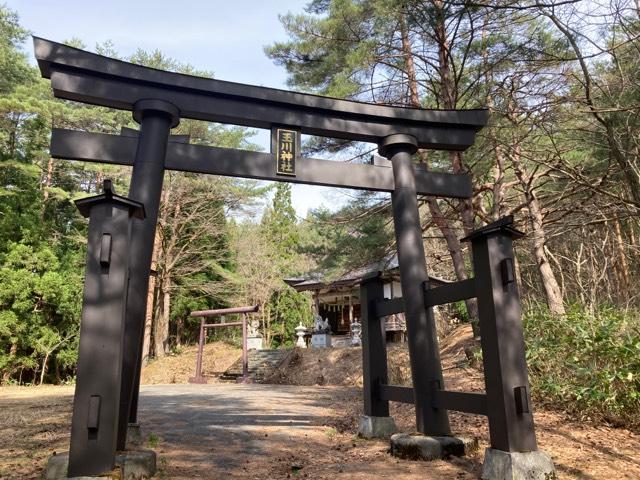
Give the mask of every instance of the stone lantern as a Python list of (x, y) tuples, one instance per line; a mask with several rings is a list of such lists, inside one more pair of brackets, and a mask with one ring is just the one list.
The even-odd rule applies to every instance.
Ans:
[(307, 332), (307, 328), (300, 323), (295, 329), (296, 334), (297, 338), (296, 345), (294, 346), (301, 348), (307, 348), (307, 346), (304, 337)]

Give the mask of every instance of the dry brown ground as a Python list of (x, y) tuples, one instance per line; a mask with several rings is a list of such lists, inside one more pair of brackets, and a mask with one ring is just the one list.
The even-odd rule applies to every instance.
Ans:
[[(142, 369), (141, 380), (142, 384), (181, 384), (188, 383), (188, 378), (194, 376), (196, 360), (197, 346), (187, 346), (178, 355), (168, 355), (160, 359), (151, 362)], [(204, 375), (210, 383), (218, 382), (217, 377), (226, 370), (240, 357), (242, 350), (223, 342), (212, 342), (205, 345), (204, 350), (202, 370)]]
[[(361, 410), (361, 400), (358, 388), (326, 387), (305, 392), (310, 406), (322, 395), (320, 412), (305, 433), (288, 434), (286, 425), (259, 425), (248, 434), (233, 433), (217, 443), (208, 443), (186, 435), (182, 443), (161, 439), (155, 447), (160, 455), (160, 471), (158, 477), (176, 479), (201, 478), (276, 479), (284, 478), (357, 479), (401, 478), (410, 480), (443, 478), (462, 479), (478, 478), (484, 449), (488, 443), (487, 425), (483, 417), (451, 413), (452, 427), (457, 434), (480, 437), (481, 450), (468, 458), (434, 462), (429, 464), (394, 459), (388, 455), (386, 442), (358, 440), (354, 435)], [(0, 387), (0, 480), (37, 479), (49, 454), (68, 449), (72, 387)], [(535, 414), (539, 447), (552, 455), (561, 479), (640, 479), (640, 435), (628, 430), (579, 422), (565, 414), (539, 408)], [(317, 383), (349, 385), (356, 383), (359, 373), (359, 351), (352, 349), (326, 351), (307, 351), (298, 356), (296, 369), (299, 382)], [(469, 343), (468, 331), (460, 329), (442, 342), (447, 388), (471, 391), (482, 391), (482, 373), (468, 366), (464, 352)], [(390, 351), (391, 372), (401, 381), (407, 381), (406, 352), (395, 348)], [(412, 431), (413, 413), (411, 406), (392, 404), (392, 414), (401, 430)], [(227, 455), (235, 467), (222, 477), (207, 465), (217, 455)], [(154, 425), (153, 412), (141, 413), (141, 421)], [(158, 417), (155, 423), (158, 433), (166, 421)], [(294, 378), (280, 375), (280, 382), (293, 382)], [(268, 406), (268, 414), (278, 411), (278, 404)], [(246, 447), (262, 443), (263, 447), (252, 450)], [(251, 408), (262, 408), (259, 402)], [(191, 375), (188, 367), (184, 375)]]
[(44, 386), (40, 387), (0, 387), (0, 480), (20, 480), (37, 479), (48, 456), (53, 453), (68, 450), (69, 436), (69, 428), (72, 405), (73, 386)]

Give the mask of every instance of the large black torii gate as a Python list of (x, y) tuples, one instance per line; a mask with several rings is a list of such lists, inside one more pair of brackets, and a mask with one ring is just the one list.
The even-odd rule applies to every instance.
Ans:
[[(91, 216), (81, 331), (79, 364), (72, 425), (69, 476), (100, 474), (113, 467), (115, 451), (125, 449), (127, 424), (136, 421), (143, 331), (153, 243), (165, 169), (391, 192), (394, 223), (402, 285), (402, 307), (407, 320), (417, 431), (428, 435), (451, 436), (446, 404), (433, 387), (444, 388), (434, 317), (424, 289), (428, 281), (417, 199), (418, 194), (469, 199), (472, 193), (469, 176), (430, 172), (414, 166), (411, 158), (418, 148), (463, 151), (474, 143), (476, 133), (488, 122), (487, 110), (444, 111), (377, 105), (196, 77), (158, 70), (104, 57), (34, 36), (35, 55), (43, 77), (50, 78), (55, 97), (130, 111), (141, 127), (136, 136), (127, 131), (118, 136), (55, 129), (52, 134), (51, 157), (133, 166), (128, 198), (116, 196), (108, 184), (103, 195), (82, 201), (83, 213)], [(294, 175), (279, 175), (275, 154), (193, 145), (174, 140), (168, 133), (184, 118), (269, 129), (288, 129), (298, 135), (302, 133), (378, 144), (378, 151), (390, 161), (390, 165), (355, 165), (308, 158), (300, 159)], [(104, 366), (105, 359), (118, 359), (108, 380), (114, 388), (96, 390), (95, 374)], [(523, 345), (515, 345), (516, 357), (522, 357), (518, 377), (524, 367)], [(529, 403), (528, 385), (522, 385), (519, 401)], [(108, 342), (101, 321), (113, 324)], [(526, 420), (527, 433), (533, 435), (533, 423)], [(122, 268), (128, 269), (128, 284), (122, 275)], [(119, 273), (118, 279), (111, 278), (110, 268)], [(396, 399), (389, 392), (379, 398)], [(117, 225), (107, 233), (105, 225)]]

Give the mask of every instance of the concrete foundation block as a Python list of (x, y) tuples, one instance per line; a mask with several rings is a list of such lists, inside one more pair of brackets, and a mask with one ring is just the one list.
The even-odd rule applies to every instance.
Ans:
[(363, 438), (369, 439), (376, 438), (388, 438), (398, 430), (392, 417), (388, 416), (387, 417), (361, 416), (360, 423), (358, 431), (358, 435)]
[(421, 460), (430, 461), (445, 458), (452, 456), (463, 456), (474, 452), (478, 447), (478, 441), (474, 438), (447, 436), (429, 436), (416, 433), (411, 434), (405, 433), (399, 433), (391, 436), (390, 442), (392, 455), (401, 458), (413, 460)]
[(118, 480), (141, 480), (150, 479), (156, 472), (156, 452), (149, 450), (130, 450), (117, 453), (116, 458), (116, 468), (111, 472), (107, 472), (98, 476), (67, 477), (69, 456), (66, 452), (50, 456), (45, 469), (44, 480), (105, 480), (109, 479)]
[(483, 480), (555, 480), (558, 478), (556, 474), (553, 462), (549, 455), (541, 451), (529, 452), (508, 452), (487, 448), (485, 452), (485, 456), (481, 478)]
[(115, 479), (119, 478), (119, 471), (115, 471), (110, 474), (106, 474), (99, 477), (95, 476), (67, 477), (68, 464), (69, 460), (68, 453), (55, 454), (49, 457), (45, 469), (44, 480), (64, 480), (68, 479), (77, 480), (91, 480), (98, 479), (102, 480), (109, 479)]
[(116, 457), (116, 464), (122, 468), (122, 480), (142, 480), (150, 478), (157, 472), (156, 459), (156, 453), (151, 450), (129, 450), (119, 453)]
[(138, 447), (143, 444), (142, 431), (139, 423), (129, 423), (127, 429), (127, 449), (135, 450), (134, 449), (129, 447)]

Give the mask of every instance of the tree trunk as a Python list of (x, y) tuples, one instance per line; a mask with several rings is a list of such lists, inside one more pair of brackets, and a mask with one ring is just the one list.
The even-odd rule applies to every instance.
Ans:
[(43, 197), (45, 204), (49, 197), (49, 193), (48, 189), (52, 183), (52, 179), (54, 168), (54, 162), (52, 157), (49, 157), (47, 168), (47, 172), (44, 183), (43, 188)]
[(7, 384), (11, 378), (13, 373), (11, 369), (12, 362), (15, 358), (17, 353), (17, 343), (15, 342), (11, 344), (9, 352), (9, 360), (7, 363), (7, 367), (2, 376), (2, 380), (1, 384)]
[(181, 315), (176, 321), (176, 336), (175, 343), (176, 347), (181, 347), (181, 340), (184, 324), (184, 319)]
[[(455, 232), (451, 227), (445, 218), (436, 199), (432, 197), (428, 197), (427, 202), (433, 221), (442, 233), (445, 239), (452, 261), (456, 277), (459, 281), (466, 280), (468, 276), (460, 242)], [(473, 299), (467, 299), (465, 302), (473, 332), (477, 338), (480, 334), (478, 319), (477, 302)]]
[(621, 286), (624, 293), (619, 292), (621, 297), (628, 296), (629, 290), (628, 292), (630, 274), (630, 270), (626, 254), (620, 223), (618, 217), (613, 220), (615, 235), (616, 255), (619, 260), (615, 262), (620, 276)]
[[(504, 151), (498, 139), (494, 128), (488, 127), (485, 131), (494, 153), (495, 161), (492, 171), (493, 180), (492, 195), (492, 203), (490, 215), (491, 220), (496, 221), (501, 217), (505, 200), (505, 190), (504, 186), (505, 168), (504, 169), (505, 161)], [(482, 49), (483, 67), (486, 74), (486, 82), (489, 87), (494, 84), (493, 72), (490, 66), (489, 55), (489, 51), (487, 47), (489, 34), (487, 24), (489, 21), (490, 10), (489, 9), (484, 19), (484, 23), (482, 29)], [(485, 99), (486, 106), (489, 111), (490, 116), (495, 113), (493, 96), (491, 94), (491, 89), (487, 87), (487, 93)]]
[(142, 354), (142, 363), (145, 364), (148, 362), (150, 354), (152, 332), (155, 307), (155, 299), (156, 283), (158, 264), (158, 258), (161, 247), (159, 228), (156, 228), (156, 232), (154, 238), (154, 245), (152, 257), (151, 274), (149, 281), (149, 286), (145, 319)]
[(142, 364), (148, 363), (150, 355), (151, 341), (154, 315), (152, 314), (155, 310), (155, 299), (156, 279), (155, 275), (151, 275), (149, 281), (149, 286), (145, 318), (143, 339), (142, 354)]
[(531, 193), (527, 196), (528, 200), (528, 207), (530, 214), (530, 224), (532, 231), (532, 236), (534, 247), (534, 254), (541, 277), (546, 296), (549, 309), (553, 314), (564, 315), (565, 313), (561, 291), (555, 275), (552, 270), (544, 248), (546, 241), (546, 236), (543, 225), (543, 216), (537, 198)]
[[(428, 197), (426, 202), (434, 222), (443, 235), (448, 246), (457, 280), (464, 280), (468, 278), (461, 245), (453, 227), (443, 214), (435, 197)], [(410, 40), (408, 36), (404, 14), (400, 14), (400, 22), (403, 52), (409, 92), (409, 104), (414, 107), (421, 107), (418, 92), (418, 86)], [(441, 43), (439, 51), (442, 94), (442, 100), (445, 105), (456, 104), (451, 90), (448, 61), (446, 51), (446, 43)], [(480, 335), (478, 320), (477, 303), (475, 299), (467, 299), (465, 302), (474, 333), (476, 337)], [(463, 206), (462, 214), (465, 231), (473, 229), (473, 211), (471, 201), (466, 201)], [(454, 172), (459, 173), (463, 172), (462, 158), (459, 153), (454, 153), (451, 157)], [(420, 163), (426, 163), (426, 151), (419, 151)], [(443, 36), (442, 42), (446, 42), (446, 34), (438, 29), (438, 37)], [(445, 28), (441, 23), (437, 29)]]
[(50, 354), (50, 352), (45, 355), (42, 365), (42, 368), (40, 378), (39, 385), (42, 385), (43, 384), (44, 376), (46, 372), (46, 369), (48, 361)]
[[(548, 307), (551, 313), (559, 315), (565, 315), (562, 291), (550, 264), (545, 248), (547, 240), (544, 224), (544, 215), (539, 201), (535, 191), (535, 173), (529, 174), (522, 160), (521, 144), (518, 139), (513, 139), (512, 148), (504, 155), (510, 160), (513, 170), (523, 192), (529, 214), (529, 222), (531, 230), (531, 236), (533, 243), (533, 253), (538, 269), (545, 294)], [(518, 128), (515, 102), (512, 97), (509, 101), (507, 116), (515, 128)]]
[(165, 353), (169, 353), (169, 335), (170, 313), (170, 302), (171, 298), (170, 287), (170, 280), (166, 286), (164, 290), (163, 307), (163, 315), (164, 321), (162, 327), (163, 344)]
[(159, 286), (157, 298), (157, 304), (155, 321), (153, 327), (153, 331), (154, 351), (156, 358), (162, 358), (166, 353), (166, 349), (168, 338), (169, 323), (170, 301), (169, 285), (170, 281), (163, 276), (159, 281)]
[(54, 363), (55, 384), (58, 385), (61, 383), (61, 378), (60, 367), (59, 362), (57, 356), (53, 359)]

